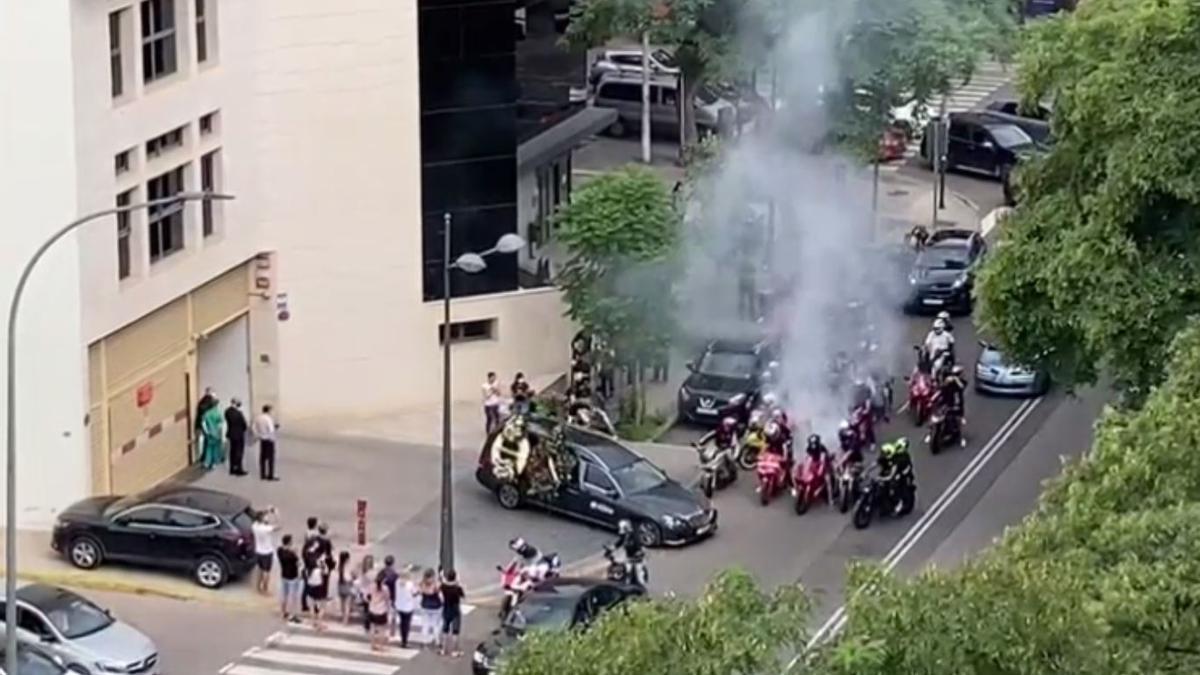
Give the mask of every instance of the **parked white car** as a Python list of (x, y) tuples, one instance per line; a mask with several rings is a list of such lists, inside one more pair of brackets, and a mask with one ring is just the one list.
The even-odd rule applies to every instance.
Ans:
[[(640, 49), (604, 49), (598, 56), (591, 66), (589, 83), (594, 87), (598, 84), (601, 78), (608, 74), (617, 73), (641, 74), (642, 68), (642, 53)], [(648, 57), (652, 75), (667, 75), (676, 76), (680, 73), (670, 53), (662, 49), (652, 49)]]

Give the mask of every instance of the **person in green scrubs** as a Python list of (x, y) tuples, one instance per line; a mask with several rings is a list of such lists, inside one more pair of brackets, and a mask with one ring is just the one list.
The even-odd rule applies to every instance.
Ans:
[(201, 429), (202, 461), (205, 468), (210, 469), (224, 461), (224, 417), (219, 405), (215, 401), (204, 413), (201, 419)]

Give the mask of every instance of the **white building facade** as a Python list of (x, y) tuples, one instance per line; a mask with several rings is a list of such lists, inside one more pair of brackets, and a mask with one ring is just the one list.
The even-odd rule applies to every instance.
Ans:
[[(195, 405), (207, 386), (224, 402), (238, 396), (251, 411), (272, 403), (284, 419), (351, 414), (371, 415), (430, 402), (438, 395), (440, 303), (422, 299), (421, 160), (416, 7), (388, 0), (63, 0), (0, 5), (0, 169), (3, 236), (0, 296), (8, 299), (23, 262), (51, 232), (85, 213), (204, 189), (235, 195), (235, 201), (190, 204), (99, 219), (58, 243), (31, 278), (18, 330), (18, 519), (23, 527), (46, 527), (60, 508), (87, 495), (136, 491), (170, 478), (191, 464)], [(474, 398), (484, 371), (562, 372), (569, 331), (558, 292), (547, 288), (457, 300), (454, 321), (482, 320), (497, 328), (485, 338), (455, 345), (455, 392)]]

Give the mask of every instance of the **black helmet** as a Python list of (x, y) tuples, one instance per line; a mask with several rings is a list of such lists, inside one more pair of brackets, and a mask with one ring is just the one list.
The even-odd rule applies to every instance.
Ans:
[(814, 433), (809, 436), (807, 440), (808, 447), (811, 449), (815, 449), (821, 445), (821, 439), (819, 435)]

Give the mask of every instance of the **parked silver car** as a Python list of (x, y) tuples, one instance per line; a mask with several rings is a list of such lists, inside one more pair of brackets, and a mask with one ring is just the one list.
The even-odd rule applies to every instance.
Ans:
[(976, 362), (974, 384), (976, 390), (983, 393), (1003, 395), (1038, 396), (1044, 395), (1050, 388), (1050, 379), (1047, 373), (1030, 370), (1007, 361), (1002, 352), (995, 346), (981, 341), (981, 350)]
[[(42, 584), (27, 584), (17, 589), (18, 638), (24, 642), (38, 644), (48, 652), (60, 658), (71, 671), (85, 675), (116, 673), (132, 675), (155, 675), (159, 674), (157, 649), (149, 638), (133, 627), (115, 619), (110, 612), (69, 590)], [(0, 618), (5, 608), (5, 600), (0, 597)]]
[[(596, 86), (602, 77), (615, 73), (626, 73), (640, 76), (642, 69), (642, 54), (640, 49), (604, 49), (597, 57), (590, 69), (590, 85)], [(679, 70), (670, 53), (662, 49), (652, 49), (647, 57), (652, 75), (663, 75), (678, 76)]]
[[(618, 73), (602, 78), (596, 89), (593, 106), (616, 109), (619, 118), (606, 130), (610, 135), (620, 137), (640, 129), (642, 110), (642, 85), (640, 77), (629, 77)], [(677, 135), (680, 125), (678, 99), (678, 82), (672, 78), (657, 77), (650, 81), (650, 113), (652, 127)], [(702, 134), (717, 132), (723, 109), (731, 120), (736, 118), (736, 107), (702, 87), (695, 93), (694, 108), (697, 127)]]

